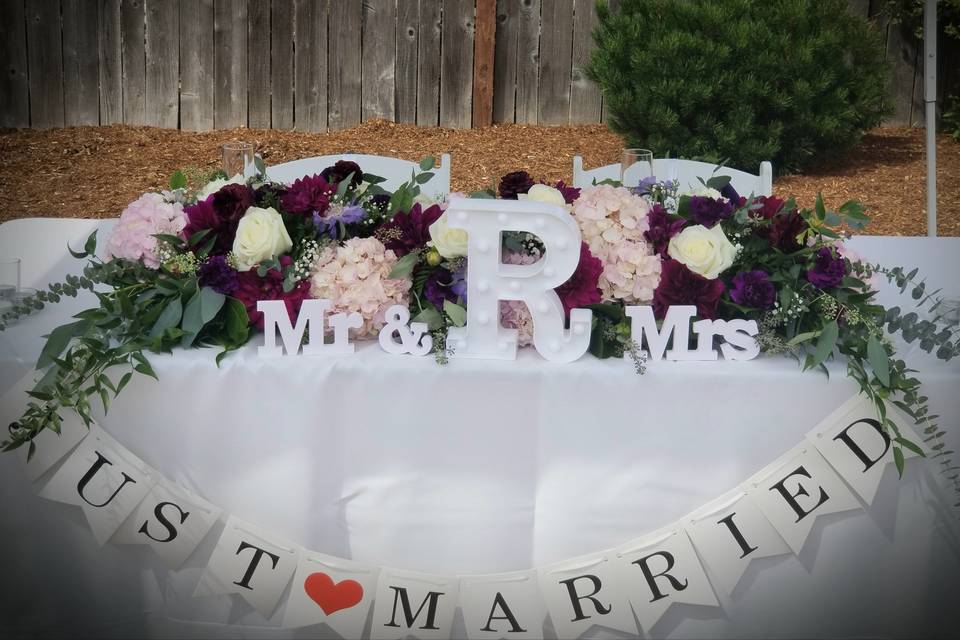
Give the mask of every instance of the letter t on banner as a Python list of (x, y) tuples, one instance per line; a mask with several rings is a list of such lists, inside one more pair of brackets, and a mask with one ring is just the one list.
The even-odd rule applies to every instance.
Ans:
[(272, 615), (297, 566), (300, 549), (277, 538), (265, 530), (232, 516), (228, 520), (193, 595), (238, 594), (267, 619)]
[[(515, 330), (504, 329), (499, 323), (499, 300), (519, 300), (525, 302), (534, 321), (534, 346), (545, 359), (558, 362), (571, 362), (582, 356), (589, 346), (592, 314), (588, 309), (573, 309), (570, 315), (570, 330), (565, 329), (564, 309), (554, 288), (566, 282), (576, 269), (580, 258), (581, 236), (575, 221), (562, 207), (548, 203), (505, 200), (452, 198), (446, 213), (451, 227), (466, 230), (468, 235), (467, 281), (469, 303), (466, 327), (448, 329), (448, 343), (454, 348), (453, 357), (512, 359), (516, 357), (517, 341)], [(532, 265), (503, 265), (501, 253), (503, 231), (525, 231), (538, 235), (545, 247), (545, 255)]]

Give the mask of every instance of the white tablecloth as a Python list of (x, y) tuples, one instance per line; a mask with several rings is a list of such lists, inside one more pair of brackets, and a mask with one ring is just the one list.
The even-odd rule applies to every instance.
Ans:
[[(587, 358), (573, 365), (551, 365), (525, 349), (517, 362), (457, 361), (440, 368), (430, 359), (389, 356), (367, 343), (353, 357), (257, 359), (254, 344), (229, 357), (218, 370), (209, 349), (151, 358), (161, 382), (137, 376), (99, 422), (126, 446), (162, 473), (230, 512), (313, 550), (395, 567), (442, 573), (476, 573), (523, 569), (614, 546), (669, 523), (728, 490), (796, 444), (810, 428), (857, 391), (839, 363), (831, 366), (832, 377), (801, 372), (791, 360), (763, 358), (749, 363), (661, 363), (639, 378), (625, 362)], [(873, 509), (821, 521), (802, 555), (757, 562), (724, 611), (675, 606), (653, 632), (678, 637), (808, 637), (945, 635), (960, 622), (954, 599), (960, 584), (960, 556), (955, 531), (944, 523), (939, 492), (920, 463), (899, 480), (890, 472)], [(78, 511), (34, 496), (13, 456), (0, 457), (0, 484), (6, 509), (0, 535), (8, 576), (16, 576), (16, 593), (3, 599), (4, 618), (17, 629), (78, 630), (105, 635), (154, 634), (291, 636), (228, 597), (196, 599), (189, 597), (217, 532), (177, 575), (166, 571), (144, 548), (96, 546)], [(42, 313), (0, 335), (0, 390), (8, 389), (37, 356), (40, 335), (65, 319), (69, 305)], [(918, 360), (921, 378), (954, 448), (959, 451), (960, 365)], [(869, 239), (858, 249), (870, 258), (929, 266), (928, 278), (937, 285), (957, 259), (906, 240)], [(4, 419), (22, 409), (9, 394), (2, 409)]]

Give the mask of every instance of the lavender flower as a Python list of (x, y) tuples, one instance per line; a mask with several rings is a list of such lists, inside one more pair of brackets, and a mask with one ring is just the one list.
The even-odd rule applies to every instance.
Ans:
[(228, 264), (225, 256), (221, 255), (217, 255), (210, 258), (201, 265), (198, 270), (199, 283), (203, 286), (207, 286), (224, 295), (233, 295), (237, 290), (239, 285), (238, 278), (238, 273)]
[(339, 204), (330, 204), (322, 216), (317, 210), (313, 212), (313, 221), (317, 229), (318, 236), (326, 234), (332, 239), (336, 240), (338, 237), (340, 223), (345, 225), (360, 222), (366, 215), (366, 211), (362, 206), (354, 204), (347, 205)]

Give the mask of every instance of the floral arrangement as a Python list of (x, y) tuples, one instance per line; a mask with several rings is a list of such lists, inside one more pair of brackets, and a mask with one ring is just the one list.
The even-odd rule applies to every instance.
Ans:
[[(61, 409), (72, 408), (89, 422), (91, 397), (98, 397), (105, 408), (135, 372), (155, 376), (145, 353), (200, 346), (220, 346), (217, 361), (247, 343), (264, 324), (256, 302), (281, 299), (292, 319), (307, 298), (329, 298), (335, 312), (357, 312), (363, 321), (354, 338), (375, 337), (383, 326), (388, 307), (407, 304), (412, 320), (429, 326), (438, 363), (448, 359), (447, 329), (466, 323), (467, 233), (448, 225), (446, 205), (423, 197), (418, 186), (431, 178), (432, 159), (426, 158), (409, 181), (392, 193), (381, 188), (382, 180), (345, 161), (285, 186), (265, 179), (263, 168), (250, 180), (176, 172), (167, 191), (144, 194), (125, 209), (107, 244), (107, 260), (95, 258), (95, 234), (75, 257), (90, 259), (82, 274), (53, 284), (0, 319), (0, 327), (15, 316), (100, 284), (99, 305), (51, 333), (37, 365), (44, 372), (21, 419), (11, 425), (4, 449), (30, 444), (41, 429), (59, 430)], [(934, 312), (940, 302), (912, 272), (865, 263), (845, 247), (843, 229), (860, 230), (869, 219), (853, 200), (830, 212), (819, 197), (813, 210), (800, 209), (792, 199), (739, 196), (724, 176), (714, 176), (689, 193), (680, 192), (676, 183), (647, 180), (632, 190), (610, 181), (582, 189), (536, 181), (521, 170), (502, 177), (496, 190), (473, 193), (471, 197), (545, 201), (565, 207), (581, 229), (583, 239), (577, 271), (556, 291), (568, 316), (573, 308), (590, 308), (594, 318), (589, 351), (599, 358), (632, 356), (638, 373), (646, 370), (639, 346), (632, 341), (624, 306), (649, 303), (660, 320), (670, 305), (695, 305), (699, 318), (748, 318), (759, 322), (758, 342), (765, 353), (791, 355), (806, 369), (819, 368), (835, 353), (845, 357), (849, 374), (872, 401), (893, 442), (896, 464), (902, 469), (904, 447), (923, 454), (886, 416), (889, 402), (913, 417), (956, 484), (957, 477), (917, 378), (896, 355), (888, 333), (894, 333), (947, 361), (960, 354), (955, 323), (945, 326), (875, 304), (872, 280), (885, 277), (911, 293), (918, 306)], [(534, 234), (505, 233), (501, 253), (506, 263), (529, 264), (540, 259), (545, 248)], [(502, 301), (500, 323), (518, 330), (521, 346), (532, 342), (533, 320), (522, 301)], [(125, 370), (117, 382), (107, 374)]]

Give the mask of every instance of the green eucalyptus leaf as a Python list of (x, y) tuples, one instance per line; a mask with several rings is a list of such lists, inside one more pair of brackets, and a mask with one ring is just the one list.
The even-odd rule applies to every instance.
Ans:
[(171, 176), (169, 182), (169, 188), (172, 190), (187, 188), (188, 184), (187, 178), (183, 171), (177, 169)]
[(54, 363), (57, 358), (64, 352), (71, 340), (83, 334), (92, 326), (90, 321), (84, 320), (79, 321), (62, 325), (56, 328), (48, 334), (46, 342), (37, 361), (36, 369), (40, 370), (44, 369)]
[(148, 337), (152, 339), (162, 335), (168, 329), (174, 327), (180, 324), (183, 313), (183, 308), (179, 296), (170, 299), (150, 331)]
[(890, 387), (890, 378), (889, 359), (886, 351), (882, 343), (875, 336), (871, 335), (868, 339), (867, 348), (868, 361), (878, 379), (884, 387)]
[(411, 320), (414, 322), (422, 322), (427, 324), (430, 331), (441, 328), (444, 324), (443, 318), (439, 311), (431, 305), (424, 307), (420, 313)]
[(411, 278), (413, 271), (417, 264), (420, 256), (419, 251), (413, 251), (400, 258), (395, 264), (388, 277), (390, 279), (407, 279)]
[(429, 171), (433, 169), (435, 165), (435, 158), (432, 156), (427, 156), (422, 159), (419, 164), (420, 170), (425, 172)]
[(820, 335), (814, 352), (807, 368), (812, 368), (824, 362), (832, 353), (836, 343), (839, 333), (839, 328), (836, 320), (832, 320), (825, 324)]
[(466, 311), (463, 307), (448, 300), (444, 300), (444, 311), (456, 327), (462, 327), (466, 325), (467, 318), (466, 315)]

